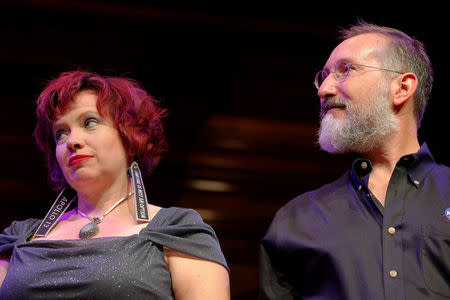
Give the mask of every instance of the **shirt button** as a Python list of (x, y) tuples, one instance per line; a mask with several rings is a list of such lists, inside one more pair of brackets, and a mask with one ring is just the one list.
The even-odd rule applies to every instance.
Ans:
[(362, 162), (361, 164), (361, 168), (364, 169), (366, 169), (368, 165), (367, 166), (367, 162)]
[(396, 278), (398, 274), (396, 270), (391, 270), (389, 273), (390, 277), (392, 278)]
[(414, 183), (417, 187), (419, 185), (419, 181), (415, 180), (414, 179)]
[(396, 229), (394, 227), (390, 227), (388, 228), (388, 232), (390, 235), (394, 235), (396, 233)]

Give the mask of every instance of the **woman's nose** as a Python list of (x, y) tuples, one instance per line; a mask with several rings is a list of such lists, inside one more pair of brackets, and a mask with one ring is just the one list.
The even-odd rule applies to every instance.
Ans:
[(66, 143), (68, 149), (72, 152), (76, 151), (77, 149), (81, 149), (83, 146), (83, 144), (81, 136), (77, 131), (72, 131), (68, 137)]

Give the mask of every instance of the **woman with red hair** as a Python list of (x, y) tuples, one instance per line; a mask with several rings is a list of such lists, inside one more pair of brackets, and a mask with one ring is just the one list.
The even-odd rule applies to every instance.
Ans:
[(0, 299), (135, 299), (139, 298), (162, 299), (229, 299), (229, 277), (227, 264), (214, 231), (194, 210), (173, 207), (163, 208), (148, 203), (140, 169), (148, 173), (155, 167), (166, 147), (162, 123), (165, 112), (152, 97), (133, 80), (117, 77), (106, 77), (83, 71), (65, 72), (49, 83), (37, 100), (37, 121), (35, 136), (38, 145), (45, 155), (51, 184), (61, 192), (43, 220), (31, 219), (14, 222), (0, 234)]

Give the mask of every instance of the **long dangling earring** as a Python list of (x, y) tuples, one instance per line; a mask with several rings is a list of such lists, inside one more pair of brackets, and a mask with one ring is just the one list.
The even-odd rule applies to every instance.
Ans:
[(147, 197), (143, 181), (141, 172), (138, 165), (136, 161), (133, 161), (128, 171), (130, 175), (131, 173), (134, 192), (135, 202), (136, 220), (142, 222), (149, 222), (150, 220), (147, 204)]
[(64, 213), (76, 197), (76, 191), (69, 186), (63, 188), (50, 209), (36, 231), (33, 237), (46, 237), (50, 231), (57, 223), (60, 218)]

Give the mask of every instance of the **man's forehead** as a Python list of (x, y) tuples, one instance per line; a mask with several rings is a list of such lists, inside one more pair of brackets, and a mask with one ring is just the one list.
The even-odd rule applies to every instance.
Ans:
[(325, 65), (326, 68), (330, 68), (336, 64), (342, 61), (346, 61), (356, 63), (371, 63), (378, 60), (376, 54), (383, 49), (387, 42), (387, 39), (384, 35), (375, 33), (367, 33), (358, 35), (345, 40), (338, 45), (332, 52), (330, 56)]

